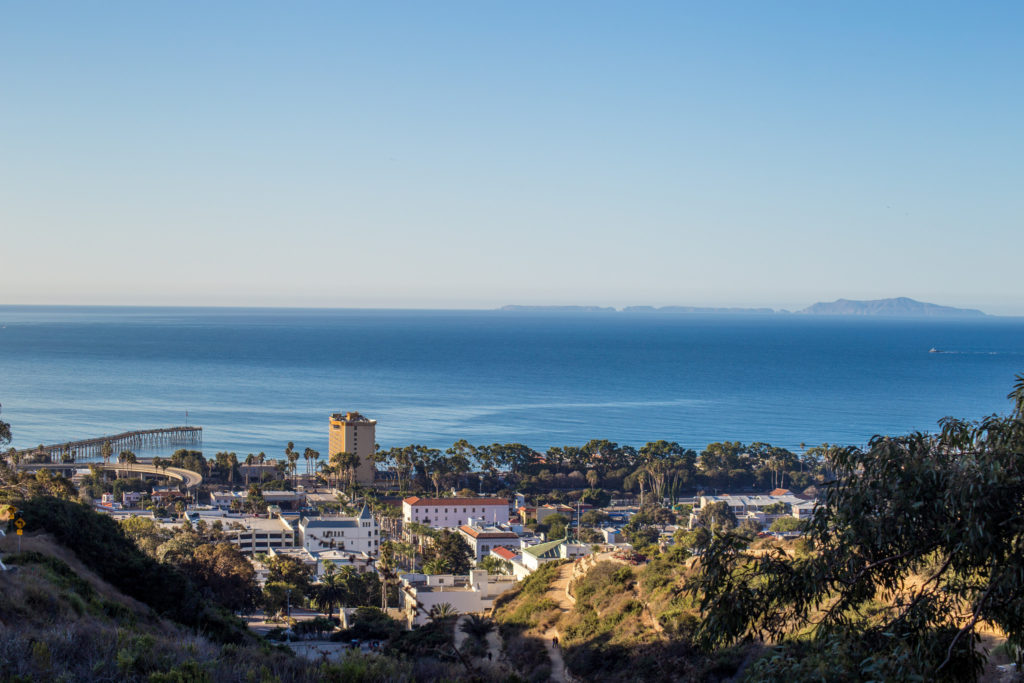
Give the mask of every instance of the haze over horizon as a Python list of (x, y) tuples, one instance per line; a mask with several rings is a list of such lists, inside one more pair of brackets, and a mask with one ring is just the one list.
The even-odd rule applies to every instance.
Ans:
[(1014, 87), (1024, 51), (1016, 33), (1024, 18), (1022, 4), (889, 3), (743, 3), (701, 7), (659, 2), (639, 7), (570, 2), (548, 7), (457, 2), (433, 5), (307, 3), (299, 7), (266, 3), (168, 4), (9, 4), (0, 27), (0, 78), (5, 96), (0, 128), (0, 304), (207, 305), (393, 308), (495, 308), (505, 305), (689, 306), (798, 308), (840, 298), (868, 300), (901, 296), (1001, 315), (1024, 315), (1016, 274), (1024, 243), (1024, 168), (1024, 92)]

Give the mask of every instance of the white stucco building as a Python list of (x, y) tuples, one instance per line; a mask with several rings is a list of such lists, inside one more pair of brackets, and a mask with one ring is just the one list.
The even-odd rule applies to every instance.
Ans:
[(472, 570), (468, 576), (438, 575), (413, 575), (403, 579), (401, 589), (407, 622), (410, 627), (422, 625), (429, 620), (430, 609), (447, 602), (458, 614), (482, 613), (489, 609), (497, 596), (515, 586), (517, 580), (514, 576), (498, 575), (489, 575), (485, 570)]
[(332, 516), (300, 517), (297, 526), (297, 544), (313, 553), (331, 550), (341, 550), (374, 556), (378, 554), (381, 540), (379, 525), (376, 519), (365, 505), (358, 515), (353, 517), (330, 515)]
[(403, 500), (403, 519), (405, 523), (416, 523), (438, 529), (443, 528), (455, 528), (474, 522), (486, 525), (509, 524), (509, 504), (507, 499), (483, 497), (467, 498), (423, 498), (414, 496)]

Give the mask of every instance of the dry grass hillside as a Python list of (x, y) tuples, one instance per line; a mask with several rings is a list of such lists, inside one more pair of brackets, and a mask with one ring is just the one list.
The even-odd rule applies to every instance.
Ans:
[(124, 681), (173, 682), (290, 681), (411, 680), (402, 663), (383, 659), (374, 663), (357, 656), (339, 666), (323, 666), (300, 660), (284, 650), (256, 641), (238, 644), (219, 644), (190, 629), (162, 617), (141, 602), (123, 594), (88, 568), (75, 554), (46, 535), (25, 535), (20, 553), (15, 552), (17, 540), (11, 537), (0, 539), (0, 552), (11, 571), (0, 572), (0, 680), (23, 683), (38, 681)]

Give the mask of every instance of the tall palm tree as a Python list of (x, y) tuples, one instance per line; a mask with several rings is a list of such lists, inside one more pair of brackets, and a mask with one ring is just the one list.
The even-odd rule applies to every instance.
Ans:
[(360, 464), (360, 458), (355, 454), (342, 451), (331, 455), (330, 458), (333, 466), (339, 474), (346, 471), (349, 481), (350, 490), (354, 481), (356, 471)]
[(307, 475), (312, 474), (313, 461), (319, 457), (319, 453), (311, 448), (307, 447), (304, 452), (304, 457), (306, 461), (306, 467)]
[(320, 583), (314, 589), (313, 601), (319, 610), (324, 612), (326, 616), (330, 617), (332, 613), (334, 604), (342, 606), (348, 597), (348, 588), (344, 576), (332, 566), (323, 576)]

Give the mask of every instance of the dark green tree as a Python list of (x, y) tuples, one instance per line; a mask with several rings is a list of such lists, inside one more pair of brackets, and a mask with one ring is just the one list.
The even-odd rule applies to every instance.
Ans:
[(762, 660), (750, 674), (760, 679), (799, 680), (808, 677), (851, 680), (973, 680), (981, 671), (986, 653), (977, 645), (983, 624), (1003, 631), (1017, 654), (1024, 645), (1024, 376), (1018, 376), (1011, 398), (1015, 406), (1008, 417), (990, 416), (977, 423), (945, 418), (937, 435), (918, 433), (896, 438), (874, 437), (865, 453), (856, 448), (834, 448), (827, 454), (838, 479), (823, 488), (823, 497), (808, 522), (800, 555), (794, 560), (778, 549), (755, 556), (744, 551), (745, 543), (732, 534), (717, 534), (703, 558), (700, 573), (691, 586), (704, 611), (697, 637), (706, 646), (726, 645), (750, 637), (779, 643), (776, 656)]
[(436, 573), (446, 573), (460, 575), (468, 573), (471, 567), (472, 551), (467, 542), (457, 533), (447, 530), (442, 530), (435, 535), (430, 544), (425, 550), (423, 555), (425, 563), (436, 562), (436, 567), (444, 570)]

